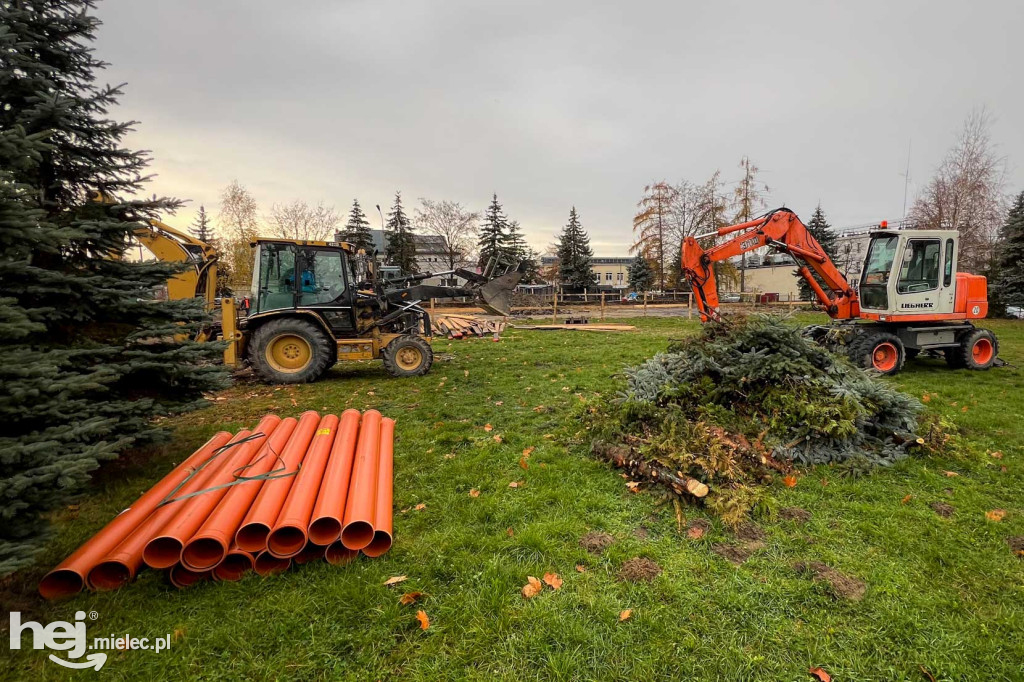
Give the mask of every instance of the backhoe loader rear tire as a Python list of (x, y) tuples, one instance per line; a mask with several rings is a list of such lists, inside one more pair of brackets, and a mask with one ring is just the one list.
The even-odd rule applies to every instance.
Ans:
[(987, 370), (995, 363), (999, 347), (998, 341), (993, 333), (986, 329), (974, 329), (962, 337), (959, 346), (945, 349), (947, 364), (952, 368), (965, 368), (975, 370)]
[(312, 322), (293, 318), (283, 318), (267, 322), (255, 331), (249, 344), (249, 361), (255, 372), (263, 381), (270, 383), (303, 383), (315, 381), (322, 376), (331, 365), (333, 357), (332, 340), (324, 330)]
[(412, 335), (402, 335), (391, 342), (383, 350), (382, 354), (385, 370), (394, 377), (405, 377), (418, 376), (428, 373), (433, 361), (433, 353), (430, 345), (423, 337)]

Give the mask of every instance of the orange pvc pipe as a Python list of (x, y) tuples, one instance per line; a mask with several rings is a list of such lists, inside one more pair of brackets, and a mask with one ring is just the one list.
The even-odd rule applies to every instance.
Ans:
[(329, 545), (340, 538), (353, 465), (361, 415), (357, 409), (344, 410), (341, 416), (337, 436), (333, 445), (307, 531), (309, 541), (322, 546)]
[(300, 565), (312, 562), (317, 560), (324, 559), (327, 547), (308, 542), (298, 554), (293, 557), (293, 561), (296, 565)]
[(267, 548), (270, 553), (279, 558), (290, 558), (300, 553), (307, 543), (307, 528), (333, 444), (338, 434), (339, 417), (329, 413), (321, 419), (304, 458), (301, 469), (296, 476), (270, 533), (267, 538)]
[[(157, 509), (125, 538), (95, 566), (88, 573), (87, 582), (93, 589), (104, 590), (114, 589), (132, 580), (141, 566), (143, 551), (148, 541), (164, 527), (169, 520), (173, 518), (184, 505), (188, 505), (197, 498), (189, 499), (169, 503)], [(175, 494), (176, 497), (205, 489), (216, 474), (217, 466), (214, 462), (195, 473)], [(233, 442), (248, 436), (250, 432), (242, 430), (232, 438)]]
[(232, 546), (224, 558), (213, 570), (213, 577), (218, 580), (225, 581), (236, 581), (241, 579), (246, 572), (252, 570), (254, 562), (254, 557), (249, 553)]
[[(235, 541), (239, 548), (257, 554), (265, 550), (269, 533), (297, 476), (293, 475), (265, 481), (241, 525), (235, 535)], [(320, 420), (319, 414), (314, 411), (307, 411), (302, 414), (290, 440), (281, 454), (282, 466), (285, 472), (297, 472), (305, 456)]]
[(211, 577), (211, 571), (193, 571), (179, 564), (175, 564), (168, 572), (168, 576), (172, 584), (179, 589), (183, 589), (191, 586), (199, 582), (205, 581)]
[(369, 557), (379, 557), (389, 550), (392, 544), (393, 498), (393, 458), (394, 420), (389, 418), (382, 418), (380, 430), (379, 461), (376, 501), (374, 520), (374, 533), (372, 541), (361, 551)]
[(60, 564), (44, 576), (38, 587), (40, 594), (48, 600), (75, 595), (85, 586), (88, 573), (96, 564), (152, 513), (158, 503), (168, 495), (193, 470), (210, 456), (213, 451), (227, 443), (231, 438), (231, 433), (219, 432), (165, 476), (144, 494), (83, 544)]
[(286, 571), (289, 567), (291, 563), (291, 559), (275, 557), (265, 550), (256, 555), (253, 566), (255, 572), (259, 575), (264, 577), (277, 574)]
[[(150, 567), (156, 569), (168, 568), (180, 561), (184, 545), (200, 527), (230, 488), (224, 487), (197, 496), (187, 501), (157, 535), (147, 543), (143, 553), (143, 561)], [(235, 472), (241, 467), (246, 467), (260, 450), (281, 420), (277, 415), (265, 415), (251, 434), (262, 433), (265, 437), (250, 440), (224, 453), (221, 457), (223, 461), (207, 487), (214, 488), (235, 481)]]
[[(202, 570), (215, 567), (227, 554), (235, 533), (261, 489), (263, 481), (255, 480), (232, 486), (193, 537), (186, 542), (182, 552), (182, 563), (194, 570)], [(282, 420), (253, 460), (252, 465), (239, 474), (246, 476), (257, 476), (279, 468), (278, 454), (282, 453), (290, 439), (298, 422), (290, 417)]]
[(375, 410), (369, 410), (363, 415), (347, 499), (343, 526), (340, 538), (345, 547), (351, 550), (359, 550), (370, 544), (373, 539), (379, 450), (381, 414)]
[(325, 558), (331, 565), (344, 565), (350, 563), (358, 557), (359, 551), (346, 548), (340, 540), (333, 543), (326, 548)]

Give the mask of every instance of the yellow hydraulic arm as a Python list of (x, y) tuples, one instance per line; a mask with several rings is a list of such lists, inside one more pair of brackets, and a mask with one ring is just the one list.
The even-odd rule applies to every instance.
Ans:
[(164, 261), (189, 263), (192, 267), (170, 279), (167, 284), (169, 299), (174, 300), (192, 298), (203, 298), (209, 308), (213, 308), (216, 301), (217, 271), (218, 254), (212, 246), (157, 220), (149, 220), (149, 228), (141, 228), (135, 232), (136, 239), (154, 254), (158, 260)]

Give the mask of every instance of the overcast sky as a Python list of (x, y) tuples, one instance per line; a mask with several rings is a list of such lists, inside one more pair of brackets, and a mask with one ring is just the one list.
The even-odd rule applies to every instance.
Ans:
[(993, 138), (1008, 161), (1007, 191), (1024, 190), (1024, 91), (1021, 84), (1024, 1), (974, 1), (659, 2), (422, 0), (102, 0), (97, 54), (111, 64), (104, 79), (128, 84), (115, 117), (141, 121), (129, 143), (154, 153), (152, 192), (192, 200), (170, 223), (185, 227), (200, 204), (215, 212), (221, 189), (235, 178), (252, 191), (263, 208), (289, 199), (322, 200), (344, 213), (357, 197), (377, 226), (374, 203), (386, 208), (398, 188), (411, 207), (417, 198), (452, 199), (480, 211), (495, 190), (509, 215), (519, 220), (535, 248), (547, 247), (575, 204), (599, 256), (627, 255), (634, 209), (645, 184), (659, 179), (703, 181), (717, 168), (734, 183), (744, 154), (760, 166), (774, 206), (785, 204), (806, 217), (820, 200), (834, 226), (845, 226), (902, 217), (908, 148), (911, 144), (911, 193), (925, 183), (971, 109), (985, 105), (994, 117)]

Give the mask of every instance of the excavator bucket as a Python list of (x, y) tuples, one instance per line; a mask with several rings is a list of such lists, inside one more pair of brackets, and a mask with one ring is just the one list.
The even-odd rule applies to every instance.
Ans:
[(486, 311), (496, 315), (508, 316), (510, 314), (513, 290), (519, 283), (523, 276), (522, 272), (515, 270), (495, 278), (482, 285), (478, 290), (481, 305)]

